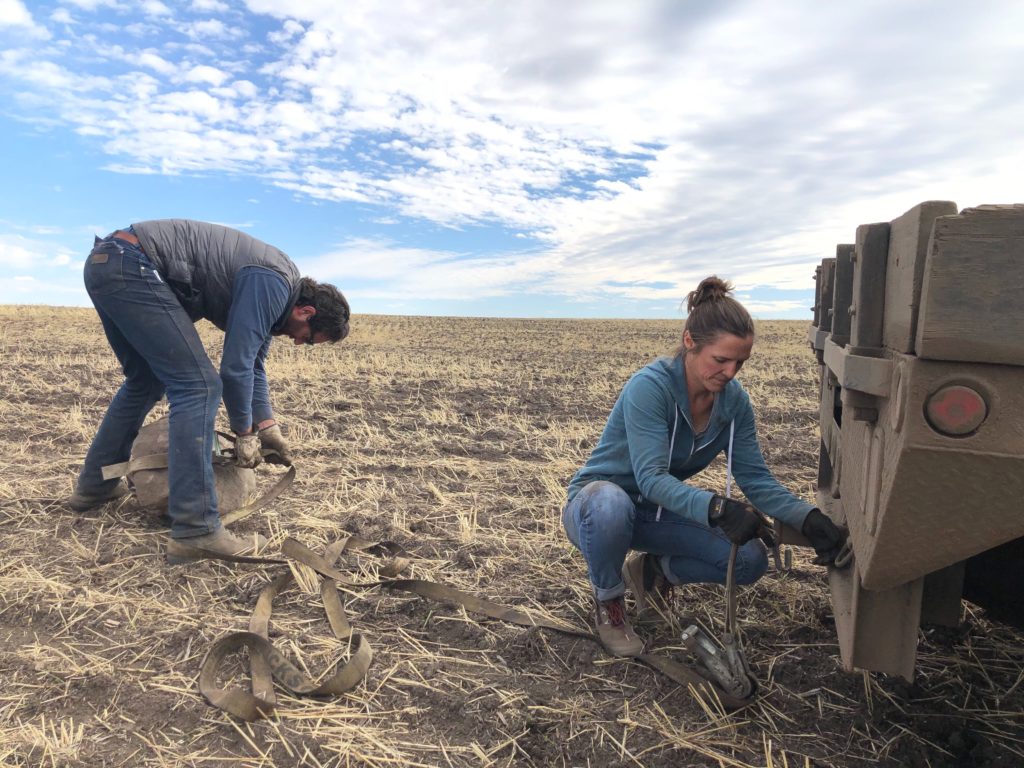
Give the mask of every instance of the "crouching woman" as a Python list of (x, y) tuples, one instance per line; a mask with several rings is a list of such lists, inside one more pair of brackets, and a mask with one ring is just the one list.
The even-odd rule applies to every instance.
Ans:
[[(608, 651), (617, 656), (641, 655), (644, 646), (626, 618), (623, 596), (628, 586), (642, 615), (665, 611), (672, 586), (693, 583), (724, 583), (731, 545), (739, 545), (735, 575), (738, 584), (756, 582), (767, 570), (767, 551), (759, 537), (768, 537), (760, 511), (802, 531), (816, 549), (818, 563), (832, 563), (843, 542), (841, 531), (822, 513), (781, 486), (766, 466), (759, 444), (750, 398), (735, 378), (753, 350), (754, 326), (748, 311), (730, 295), (732, 286), (712, 275), (688, 295), (688, 315), (678, 351), (672, 358), (660, 358), (635, 373), (620, 392), (595, 450), (570, 483), (562, 520), (569, 539), (585, 557), (594, 596), (597, 633)], [(731, 465), (736, 481), (751, 504), (724, 497), (687, 482), (708, 466), (721, 452), (731, 452)]]

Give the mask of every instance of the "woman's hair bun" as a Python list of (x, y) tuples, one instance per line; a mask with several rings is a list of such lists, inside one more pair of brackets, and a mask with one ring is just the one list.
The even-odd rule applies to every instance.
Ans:
[(706, 303), (719, 301), (729, 295), (733, 289), (732, 284), (715, 276), (710, 276), (701, 281), (697, 288), (689, 293), (687, 299), (687, 310), (689, 314), (697, 307)]

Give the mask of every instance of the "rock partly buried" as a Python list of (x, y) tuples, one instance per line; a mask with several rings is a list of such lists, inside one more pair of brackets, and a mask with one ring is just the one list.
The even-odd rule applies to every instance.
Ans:
[[(218, 510), (222, 515), (239, 508), (254, 494), (256, 487), (255, 470), (242, 468), (230, 463), (226, 464), (215, 463), (213, 467), (217, 494)], [(156, 511), (165, 512), (168, 505), (168, 469), (154, 469), (129, 472), (129, 478), (140, 506)], [(131, 459), (154, 455), (166, 455), (168, 451), (168, 417), (164, 417), (142, 428), (133, 444)]]

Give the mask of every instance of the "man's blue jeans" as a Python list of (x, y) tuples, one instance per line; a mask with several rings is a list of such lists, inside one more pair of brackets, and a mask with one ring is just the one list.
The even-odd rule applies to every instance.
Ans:
[(140, 248), (117, 238), (98, 239), (84, 267), (84, 284), (98, 313), (109, 342), (122, 367), (126, 379), (112, 401), (87, 454), (76, 488), (81, 493), (99, 495), (112, 489), (117, 481), (103, 481), (101, 467), (129, 460), (131, 447), (147, 414), (166, 392), (169, 403), (169, 509), (172, 538), (187, 538), (211, 533), (220, 525), (212, 463), (215, 418), (223, 387), (193, 324), (171, 289), (159, 276)]
[[(656, 520), (656, 507), (645, 504), (636, 505), (625, 491), (612, 482), (594, 481), (585, 486), (563, 509), (562, 520), (569, 539), (582, 553), (588, 565), (590, 579), (598, 600), (605, 601), (621, 596), (626, 589), (620, 573), (629, 550), (637, 550), (658, 555), (662, 570), (671, 583), (678, 585), (690, 583), (725, 583), (731, 544), (720, 529), (686, 519), (666, 509), (662, 509), (660, 520)], [(737, 584), (751, 584), (765, 574), (768, 564), (766, 548), (756, 539), (739, 548), (736, 561), (735, 574)]]

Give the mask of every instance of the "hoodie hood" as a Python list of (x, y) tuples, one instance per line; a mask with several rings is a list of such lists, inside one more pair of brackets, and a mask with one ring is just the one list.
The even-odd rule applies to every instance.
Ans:
[[(692, 428), (693, 422), (689, 401), (684, 363), (682, 355), (671, 357), (660, 357), (640, 370), (657, 380), (666, 393), (672, 397)], [(708, 429), (720, 427), (724, 423), (728, 423), (734, 419), (747, 399), (743, 388), (736, 379), (732, 379), (721, 392), (715, 394), (715, 400)]]

